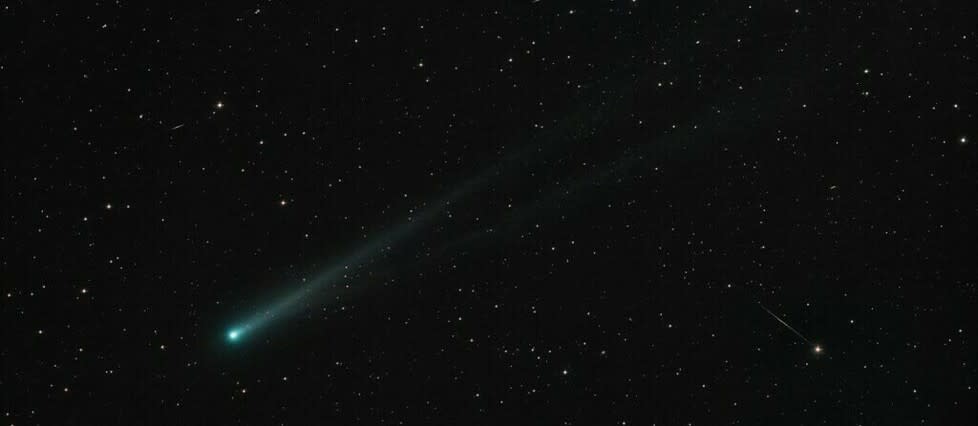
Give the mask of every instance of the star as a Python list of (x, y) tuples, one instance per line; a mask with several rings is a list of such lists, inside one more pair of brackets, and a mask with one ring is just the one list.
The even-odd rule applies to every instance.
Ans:
[(814, 353), (816, 354), (820, 354), (823, 352), (823, 348), (819, 345), (815, 345), (813, 349)]

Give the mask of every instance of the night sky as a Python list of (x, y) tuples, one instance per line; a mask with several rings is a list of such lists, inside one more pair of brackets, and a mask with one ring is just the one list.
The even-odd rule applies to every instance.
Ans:
[(11, 2), (0, 5), (5, 35), (0, 61), (4, 126), (2, 161), (2, 413), (4, 425), (238, 424), (243, 425), (973, 425), (978, 419), (978, 76), (978, 5), (963, 1), (518, 1), (504, 2), (202, 2), (196, 6), (165, 2)]

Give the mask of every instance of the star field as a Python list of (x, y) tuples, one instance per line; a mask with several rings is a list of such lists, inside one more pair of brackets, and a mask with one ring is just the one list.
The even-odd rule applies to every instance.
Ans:
[(827, 425), (972, 424), (976, 418), (978, 250), (978, 119), (978, 6), (968, 2), (734, 2), (619, 0), (525, 2), (271, 2), (186, 5), (89, 2), (57, 4), (13, 2), (0, 8), (9, 35), (0, 59), (6, 129), (3, 145), (2, 367), (3, 421), (7, 424), (292, 424)]

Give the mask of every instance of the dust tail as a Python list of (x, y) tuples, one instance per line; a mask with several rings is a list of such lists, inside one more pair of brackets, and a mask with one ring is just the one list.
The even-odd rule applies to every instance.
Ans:
[(807, 338), (773, 312), (759, 302), (758, 303), (763, 309), (783, 325), (810, 345), (814, 345), (814, 343)]

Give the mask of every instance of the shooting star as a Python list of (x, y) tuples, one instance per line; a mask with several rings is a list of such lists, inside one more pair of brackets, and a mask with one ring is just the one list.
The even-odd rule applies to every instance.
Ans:
[(182, 123), (177, 125), (176, 125), (170, 128), (171, 132), (173, 130), (181, 129), (180, 128), (184, 127), (184, 124)]
[(823, 352), (823, 348), (818, 344), (814, 343), (777, 315), (765, 306), (759, 302), (758, 303), (762, 309), (763, 309), (775, 319), (799, 337), (806, 343), (811, 346), (814, 353), (819, 354)]

